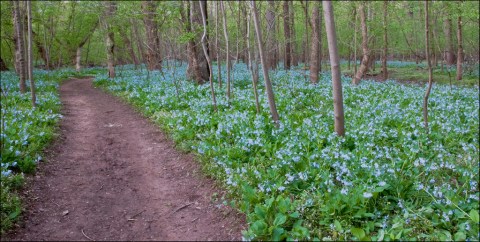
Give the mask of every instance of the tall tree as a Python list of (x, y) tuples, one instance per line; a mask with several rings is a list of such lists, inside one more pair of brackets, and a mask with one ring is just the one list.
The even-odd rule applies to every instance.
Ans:
[(290, 17), (289, 15), (290, 25), (290, 31), (291, 47), (290, 52), (291, 50), (291, 55), (290, 53), (291, 59), (291, 65), (293, 66), (297, 66), (298, 64), (298, 59), (296, 51), (296, 40), (295, 21), (295, 16), (294, 1), (288, 1), (290, 6), (289, 7), (289, 11)]
[(337, 46), (337, 41), (333, 11), (333, 7), (331, 1), (323, 1), (323, 6), (327, 39), (328, 44), (331, 67), (332, 77), (333, 95), (334, 111), (334, 125), (335, 131), (340, 137), (345, 135), (344, 121), (343, 98), (340, 68), (340, 61)]
[(319, 6), (315, 2), (312, 9), (311, 25), (312, 27), (311, 54), (310, 52), (310, 82), (315, 85), (318, 81), (319, 63), (318, 64), (319, 56), (319, 27), (320, 29), (319, 22)]
[(463, 43), (462, 34), (462, 18), (459, 14), (457, 21), (457, 40), (458, 44), (457, 63), (457, 73), (456, 77), (457, 81), (458, 81), (462, 80), (462, 76), (463, 72), (462, 68), (463, 62), (463, 46), (462, 41)]
[(254, 50), (253, 55), (255, 59), (253, 62), (252, 57), (252, 52), (250, 44), (250, 30), (251, 14), (249, 11), (247, 18), (247, 33), (246, 40), (248, 59), (248, 66), (250, 70), (252, 77), (252, 85), (254, 94), (256, 110), (257, 114), (261, 113), (260, 112), (260, 106), (258, 96), (257, 85), (259, 76), (258, 75), (258, 70), (259, 70), (258, 66), (257, 55)]
[(226, 51), (226, 69), (227, 87), (227, 91), (226, 93), (228, 102), (230, 101), (231, 93), (231, 89), (230, 70), (230, 62), (229, 53), (230, 55), (229, 48), (229, 39), (227, 29), (227, 21), (225, 8), (224, 3), (225, 2), (221, 0), (220, 5), (222, 13), (223, 23), (223, 28), (225, 41)]
[(387, 26), (387, 15), (388, 5), (388, 1), (384, 0), (383, 9), (383, 48), (382, 67), (382, 71), (383, 75), (382, 77), (383, 81), (386, 81), (388, 77), (387, 66), (387, 57), (388, 45)]
[(33, 72), (33, 54), (32, 37), (33, 39), (32, 32), (32, 16), (31, 5), (31, 1), (27, 1), (26, 4), (27, 9), (28, 27), (28, 77), (30, 84), (31, 97), (32, 105), (35, 109), (36, 105), (36, 96), (34, 79)]
[(359, 7), (360, 17), (362, 32), (362, 47), (363, 55), (360, 67), (355, 75), (355, 76), (353, 80), (353, 84), (357, 85), (367, 70), (369, 61), (370, 55), (368, 47), (368, 40), (367, 27), (365, 9), (365, 2), (362, 2)]
[(27, 74), (27, 63), (25, 63), (25, 57), (24, 34), (23, 36), (24, 31), (22, 17), (20, 7), (20, 1), (12, 1), (13, 5), (13, 14), (15, 30), (14, 34), (15, 46), (15, 68), (20, 80), (20, 92), (25, 94), (26, 90), (26, 84), (25, 82)]
[(262, 39), (262, 34), (260, 24), (256, 7), (256, 2), (251, 0), (251, 9), (253, 13), (257, 44), (263, 71), (263, 74), (265, 82), (265, 87), (269, 104), (270, 112), (274, 123), (276, 127), (279, 127), (279, 116), (277, 111), (273, 89), (269, 77), (268, 70), (266, 64), (266, 59), (264, 53), (264, 49)]
[(219, 3), (217, 0), (215, 3), (215, 43), (216, 53), (217, 71), (218, 71), (217, 75), (219, 87), (222, 88), (222, 84), (221, 67), (220, 55), (219, 40), (218, 36), (219, 28), (218, 24), (219, 16), (218, 18), (219, 12)]
[(269, 0), (268, 5), (266, 12), (267, 34), (267, 44), (266, 49), (268, 53), (270, 53), (267, 57), (267, 66), (268, 70), (271, 70), (276, 68), (276, 52), (277, 54), (276, 49), (275, 28), (275, 1)]
[(215, 94), (213, 83), (213, 79), (212, 66), (211, 64), (207, 46), (207, 29), (206, 10), (203, 5), (207, 3), (205, 2), (198, 2), (199, 4), (199, 8), (201, 13), (203, 25), (203, 35), (201, 39), (202, 46), (204, 54), (208, 64), (209, 72), (209, 79), (211, 91), (213, 107), (215, 112), (217, 111), (216, 99)]
[(452, 66), (455, 62), (455, 56), (454, 52), (453, 41), (452, 24), (452, 20), (450, 16), (446, 16), (448, 17), (444, 20), (444, 29), (446, 44), (445, 57), (447, 65)]
[[(186, 32), (191, 35), (187, 44), (188, 59), (187, 73), (187, 77), (194, 80), (198, 84), (202, 84), (209, 80), (209, 70), (208, 63), (204, 54), (203, 51), (197, 49), (198, 44), (200, 41), (201, 36), (199, 36), (200, 30), (199, 30), (202, 25), (202, 18), (200, 12), (200, 6), (192, 1), (186, 2), (187, 6), (187, 13), (183, 15), (186, 15), (190, 17), (183, 16), (182, 19), (184, 19)], [(206, 1), (201, 0), (201, 2), (206, 14)], [(208, 27), (208, 16), (206, 16), (207, 22)], [(208, 51), (208, 45), (207, 47), (207, 53)]]
[(116, 3), (112, 1), (107, 1), (106, 4), (105, 15), (104, 24), (106, 32), (105, 40), (106, 44), (107, 52), (107, 61), (109, 77), (112, 78), (116, 77), (115, 76), (114, 59), (114, 47), (115, 49), (114, 40), (114, 34), (113, 29), (111, 25), (111, 19), (113, 16), (116, 10)]
[(291, 28), (290, 21), (289, 5), (288, 1), (284, 1), (283, 4), (284, 30), (285, 44), (284, 65), (284, 69), (289, 70), (291, 66), (291, 35), (290, 26)]
[(433, 76), (431, 64), (430, 59), (429, 38), (429, 19), (428, 0), (425, 0), (424, 5), (425, 3), (425, 53), (427, 61), (429, 77), (428, 82), (428, 87), (424, 96), (423, 109), (423, 113), (424, 125), (427, 132), (429, 131), (428, 124), (428, 99), (431, 91), (433, 80)]
[(146, 55), (147, 59), (147, 65), (149, 70), (160, 70), (162, 62), (161, 57), (160, 39), (158, 32), (158, 22), (156, 18), (156, 11), (159, 2), (150, 0), (142, 2), (142, 7), (144, 15), (144, 19), (143, 20), (145, 25), (147, 40), (147, 51)]

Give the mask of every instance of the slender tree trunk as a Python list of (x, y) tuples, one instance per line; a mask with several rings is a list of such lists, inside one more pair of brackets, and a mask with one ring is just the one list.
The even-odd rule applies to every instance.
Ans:
[(19, 77), (20, 92), (25, 94), (26, 90), (26, 81), (27, 72), (26, 70), (27, 64), (24, 57), (25, 56), (24, 35), (23, 25), (21, 12), (19, 4), (19, 1), (12, 1), (13, 5), (13, 14), (15, 29), (14, 39), (15, 41), (15, 65), (16, 71)]
[[(302, 44), (304, 46), (303, 49), (303, 60), (305, 68), (304, 69), (306, 72), (306, 66), (309, 61), (306, 59), (309, 57), (307, 57), (309, 42), (309, 38), (308, 23), (309, 19), (308, 12), (308, 1), (306, 1), (305, 4), (304, 14), (305, 16), (305, 39)], [(313, 26), (312, 27), (313, 29)], [(313, 37), (312, 38), (313, 40)]]
[(463, 72), (462, 68), (463, 62), (463, 48), (462, 41), (463, 43), (462, 36), (462, 21), (461, 16), (458, 16), (457, 25), (457, 40), (458, 44), (457, 63), (457, 73), (456, 77), (457, 81), (458, 81), (462, 80), (462, 76)]
[[(258, 63), (255, 57), (255, 63), (253, 63), (252, 59), (250, 43), (250, 30), (251, 14), (249, 13), (247, 17), (247, 35), (246, 39), (248, 58), (248, 65), (251, 72), (252, 78), (252, 83), (255, 101), (256, 109), (256, 113), (259, 114), (260, 112), (260, 106), (258, 96), (257, 86), (258, 80)], [(254, 50), (254, 54), (256, 57), (256, 54)]]
[(202, 16), (203, 26), (203, 35), (201, 39), (202, 46), (206, 60), (207, 60), (209, 71), (209, 79), (212, 98), (213, 108), (214, 106), (214, 111), (217, 112), (217, 107), (214, 88), (213, 83), (213, 77), (212, 66), (211, 64), (207, 46), (207, 23), (205, 9), (201, 2), (198, 2), (199, 4), (200, 11)]
[(26, 3), (27, 7), (28, 28), (28, 78), (30, 82), (31, 99), (33, 108), (37, 107), (36, 106), (36, 95), (34, 79), (33, 72), (33, 53), (32, 38), (33, 40), (32, 31), (32, 16), (31, 5), (31, 1), (27, 1)]
[(291, 54), (290, 53), (291, 59), (291, 65), (293, 66), (297, 66), (298, 64), (298, 58), (296, 50), (297, 44), (296, 38), (295, 23), (294, 25), (295, 19), (295, 12), (294, 7), (293, 5), (294, 1), (289, 1), (290, 6), (289, 7), (289, 11), (290, 17), (289, 17), (291, 28), (290, 26), (291, 44), (291, 50), (290, 48)]
[(428, 123), (428, 99), (431, 91), (433, 80), (433, 76), (431, 64), (430, 60), (429, 45), (429, 19), (428, 4), (428, 0), (425, 0), (425, 52), (427, 60), (428, 70), (429, 74), (428, 85), (424, 98), (423, 107), (423, 113), (424, 125), (427, 132), (428, 133), (429, 132)]
[(219, 16), (218, 18), (219, 12), (219, 3), (217, 0), (215, 3), (215, 41), (216, 53), (217, 69), (218, 73), (217, 76), (218, 80), (219, 88), (222, 88), (222, 84), (221, 65), (220, 55), (219, 53), (220, 51), (218, 37), (219, 28), (218, 24)]
[(364, 4), (366, 3), (362, 2), (359, 8), (361, 24), (362, 32), (362, 44), (363, 56), (362, 60), (361, 65), (353, 80), (353, 84), (358, 85), (361, 79), (367, 70), (368, 66), (369, 58), (370, 52), (369, 54), (368, 43), (368, 38), (366, 20)]
[(290, 26), (290, 22), (289, 5), (288, 1), (284, 1), (283, 3), (284, 19), (284, 28), (285, 46), (284, 70), (289, 70), (291, 67), (291, 41)]
[(81, 69), (81, 53), (82, 47), (77, 47), (76, 54), (76, 59), (75, 57), (76, 66), (75, 64), (76, 70), (78, 73)]
[(315, 85), (318, 81), (318, 70), (319, 70), (318, 66), (319, 42), (319, 7), (318, 7), (315, 2), (312, 11), (311, 23), (312, 29), (311, 54), (310, 57), (310, 82)]
[[(189, 64), (187, 68), (187, 74), (188, 78), (193, 79), (199, 84), (203, 84), (207, 80), (209, 80), (209, 66), (203, 51), (197, 50), (197, 43), (200, 42), (201, 37), (196, 33), (200, 33), (199, 29), (202, 25), (202, 17), (200, 13), (199, 5), (194, 3), (195, 2), (191, 1), (189, 3), (190, 21), (186, 28), (189, 28), (189, 32), (194, 33), (195, 37), (189, 41), (188, 46)], [(206, 1), (200, 1), (201, 5), (206, 8)], [(208, 52), (208, 45), (207, 47), (207, 54)], [(203, 10), (206, 12), (206, 9)], [(208, 20), (207, 23), (208, 26)]]
[(321, 14), (322, 5), (320, 4), (319, 8), (319, 13), (318, 20), (319, 18), (318, 27), (318, 46), (319, 44), (318, 53), (318, 70), (320, 74), (322, 71), (322, 67), (323, 49), (323, 40), (322, 42), (323, 36), (322, 32), (323, 26), (323, 21), (322, 23), (323, 14)]
[(354, 8), (354, 13), (353, 11), (354, 19), (355, 19), (354, 22), (354, 56), (354, 76), (357, 72), (357, 48), (358, 50), (357, 41), (357, 34), (358, 30), (357, 25), (357, 10), (355, 5)]
[(227, 29), (227, 21), (225, 8), (224, 3), (225, 2), (221, 0), (220, 5), (222, 13), (223, 23), (223, 28), (225, 41), (226, 49), (226, 72), (227, 78), (226, 82), (227, 86), (227, 94), (226, 92), (227, 97), (227, 101), (230, 102), (231, 94), (231, 86), (230, 75), (230, 71), (229, 44), (229, 39)]
[(126, 32), (125, 31), (122, 37), (127, 50), (135, 66), (135, 68), (136, 70), (139, 63), (134, 51), (132, 44), (132, 43), (129, 38)]
[(155, 12), (158, 6), (158, 2), (154, 1), (142, 1), (142, 7), (144, 15), (144, 22), (146, 31), (147, 39), (147, 66), (150, 71), (155, 70), (161, 70), (160, 44), (160, 39), (158, 33), (158, 23), (155, 19)]
[(384, 0), (383, 11), (383, 28), (384, 32), (383, 41), (384, 41), (383, 45), (383, 52), (382, 65), (383, 81), (386, 81), (388, 78), (387, 63), (388, 47), (387, 28), (387, 15), (388, 1)]
[(270, 70), (275, 69), (276, 63), (275, 48), (276, 50), (275, 29), (275, 2), (273, 1), (269, 1), (269, 4), (266, 11), (267, 34), (267, 43), (266, 50), (267, 48), (267, 53), (271, 53), (267, 56), (267, 66), (268, 70)]
[(337, 45), (337, 41), (334, 18), (333, 11), (333, 7), (331, 1), (323, 1), (323, 6), (327, 39), (329, 50), (330, 61), (331, 65), (332, 79), (333, 92), (334, 112), (334, 123), (335, 131), (340, 137), (345, 135), (344, 121), (343, 100), (340, 67), (340, 61), (338, 53)]
[(453, 43), (452, 36), (453, 36), (452, 31), (452, 21), (450, 17), (447, 17), (445, 20), (444, 24), (445, 26), (445, 32), (446, 46), (445, 57), (447, 65), (450, 66), (455, 64), (455, 60)]
[[(277, 111), (273, 89), (270, 81), (268, 72), (266, 64), (266, 59), (264, 53), (262, 38), (261, 28), (256, 7), (256, 2), (251, 0), (251, 6), (253, 14), (254, 19), (254, 23), (258, 48), (264, 76), (265, 83), (265, 87), (269, 104), (272, 119), (276, 127), (279, 127), (279, 116)], [(288, 7), (288, 3), (287, 4)]]
[(138, 29), (138, 25), (136, 20), (132, 19), (130, 19), (135, 37), (137, 44), (139, 54), (142, 59), (141, 63), (146, 63), (146, 55), (143, 47), (144, 47), (143, 43), (140, 36)]
[(114, 47), (115, 49), (114, 40), (114, 33), (112, 29), (111, 28), (111, 19), (116, 9), (116, 3), (114, 2), (106, 2), (106, 6), (105, 23), (105, 30), (107, 31), (105, 41), (106, 41), (107, 55), (107, 62), (109, 74), (110, 79), (115, 77), (114, 58)]

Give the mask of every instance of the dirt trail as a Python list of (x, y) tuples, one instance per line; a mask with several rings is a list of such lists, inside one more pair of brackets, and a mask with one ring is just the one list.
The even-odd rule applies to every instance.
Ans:
[(60, 91), (63, 107), (64, 118), (61, 122), (61, 135), (48, 151), (47, 162), (40, 164), (36, 175), (29, 178), (23, 195), (26, 199), (24, 221), (6, 238), (13, 240), (240, 240), (245, 219), (231, 209), (224, 206), (218, 206), (222, 201), (212, 201), (212, 194), (218, 191), (211, 180), (202, 177), (200, 168), (191, 155), (181, 153), (175, 150), (173, 143), (152, 124), (121, 101), (93, 87), (90, 79), (71, 79), (62, 85)]

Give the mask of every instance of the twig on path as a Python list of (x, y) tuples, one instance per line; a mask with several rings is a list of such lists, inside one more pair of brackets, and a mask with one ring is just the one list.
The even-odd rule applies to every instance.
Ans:
[(129, 221), (134, 221), (137, 219), (134, 219), (135, 217), (146, 211), (147, 210), (142, 210), (142, 211), (134, 215), (127, 219)]
[(85, 234), (83, 228), (81, 231), (83, 235), (87, 238), (92, 241), (93, 241), (95, 240), (91, 238)]
[(190, 202), (192, 203), (189, 203), (175, 210), (172, 214), (173, 214), (189, 206), (195, 202)]
[(200, 218), (198, 217), (196, 218), (191, 221), (192, 222), (194, 222)]

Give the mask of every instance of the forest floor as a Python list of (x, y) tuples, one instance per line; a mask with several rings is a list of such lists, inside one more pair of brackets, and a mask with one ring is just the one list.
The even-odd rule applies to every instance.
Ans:
[(64, 82), (60, 90), (64, 117), (60, 125), (60, 135), (47, 151), (46, 161), (39, 164), (36, 175), (29, 177), (22, 195), (26, 211), (16, 228), (3, 239), (12, 240), (239, 240), (245, 225), (245, 218), (234, 210), (221, 204), (216, 198), (216, 193), (221, 198), (222, 193), (213, 181), (202, 175), (200, 165), (196, 163), (193, 156), (176, 150), (173, 143), (151, 123), (120, 100), (93, 87), (90, 79), (72, 79)]

